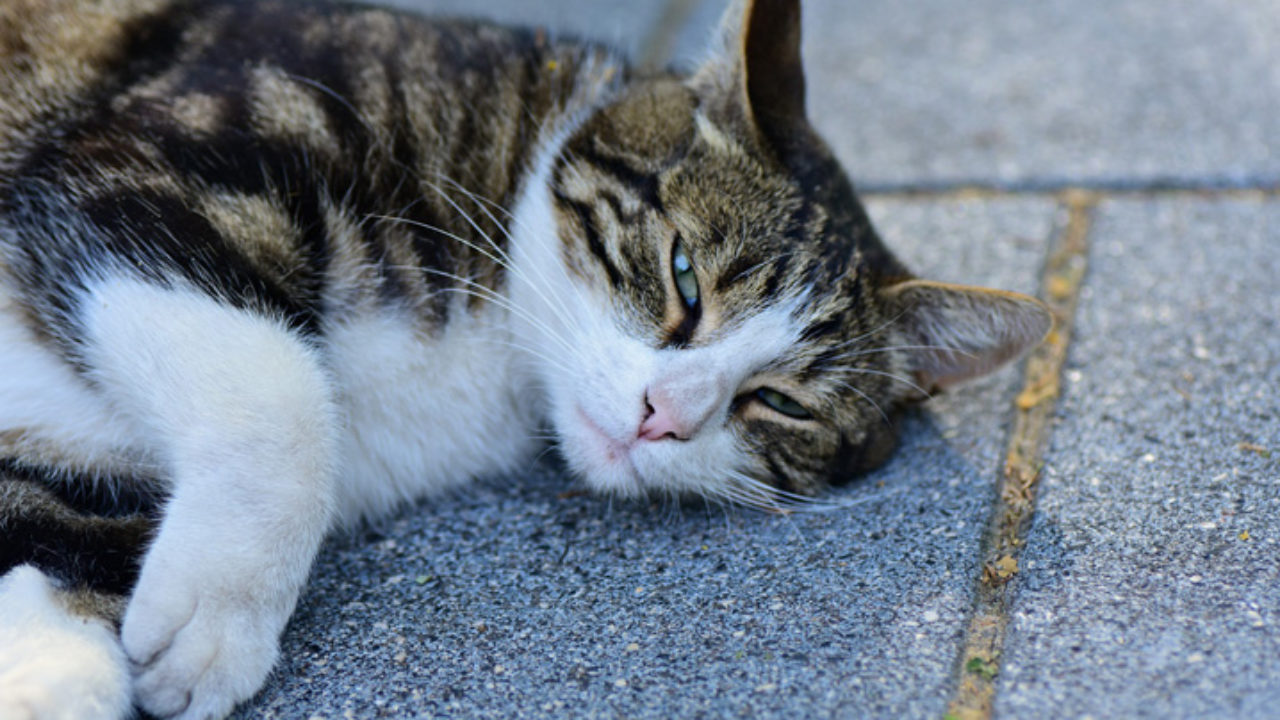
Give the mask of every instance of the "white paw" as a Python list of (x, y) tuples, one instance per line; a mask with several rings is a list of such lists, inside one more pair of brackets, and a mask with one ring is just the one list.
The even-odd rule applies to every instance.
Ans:
[(127, 664), (113, 630), (104, 622), (72, 616), (60, 602), (47, 578), (33, 567), (22, 565), (0, 579), (0, 718), (20, 720), (80, 720), (87, 718), (117, 720), (131, 716), (130, 683)]
[(286, 593), (242, 581), (219, 571), (219, 562), (193, 558), (182, 566), (153, 555), (147, 561), (125, 615), (122, 631), (123, 646), (133, 667), (135, 700), (140, 707), (160, 718), (179, 720), (219, 720), (260, 688), (278, 655), (278, 637), (291, 611), (296, 591)]

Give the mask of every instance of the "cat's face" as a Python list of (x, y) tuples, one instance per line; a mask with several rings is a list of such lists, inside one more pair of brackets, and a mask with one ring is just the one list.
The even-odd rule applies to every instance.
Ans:
[(872, 288), (872, 271), (856, 248), (854, 232), (871, 232), (865, 223), (835, 223), (832, 218), (862, 214), (841, 176), (824, 179), (847, 189), (836, 200), (847, 206), (833, 209), (787, 169), (708, 117), (693, 90), (672, 82), (647, 84), (590, 122), (567, 148), (553, 174), (552, 187), (566, 279), (574, 288), (561, 329), (574, 351), (556, 354), (560, 364), (552, 367), (552, 416), (565, 456), (593, 485), (617, 491), (673, 488), (729, 497), (747, 495), (754, 480), (792, 492), (810, 493), (830, 479), (841, 479), (883, 458), (892, 442), (891, 413), (913, 384), (894, 352), (881, 352), (892, 341)]
[[(622, 98), (584, 123), (549, 170), (546, 220), (557, 228), (559, 252), (536, 268), (538, 326), (524, 342), (536, 345), (555, 430), (568, 463), (597, 489), (626, 494), (666, 490), (766, 506), (787, 493), (806, 495), (882, 462), (894, 445), (893, 419), (903, 400), (983, 370), (1018, 351), (1046, 329), (1042, 311), (1030, 299), (912, 281), (908, 273), (882, 248), (841, 170), (803, 119), (802, 77), (798, 116), (786, 97), (758, 85), (795, 79), (762, 72), (748, 84), (743, 69), (766, 62), (761, 50), (753, 61), (748, 37), (743, 58), (715, 61), (691, 80), (659, 79), (635, 84)], [(1004, 305), (1017, 309), (1015, 338), (1002, 327), (974, 327), (975, 318)], [(799, 72), (798, 54), (770, 66)], [(748, 15), (765, 12), (747, 4)]]

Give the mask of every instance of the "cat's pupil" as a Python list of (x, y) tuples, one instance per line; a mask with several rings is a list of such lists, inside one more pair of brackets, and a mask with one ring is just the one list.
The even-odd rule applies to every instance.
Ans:
[(801, 405), (789, 396), (770, 388), (761, 388), (756, 391), (756, 396), (770, 408), (785, 415), (798, 419), (809, 419), (813, 416)]
[(699, 299), (699, 287), (694, 269), (682, 242), (677, 241), (673, 247), (672, 264), (675, 285), (686, 307), (691, 309), (697, 306)]

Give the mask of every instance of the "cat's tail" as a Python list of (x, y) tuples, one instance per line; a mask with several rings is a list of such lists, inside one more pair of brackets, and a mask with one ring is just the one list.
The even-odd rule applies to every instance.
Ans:
[(82, 513), (66, 503), (48, 488), (0, 468), (0, 717), (38, 720), (123, 719), (133, 716), (129, 667), (119, 640), (118, 628), (129, 590), (135, 580), (137, 564), (154, 524), (144, 514), (110, 517)]

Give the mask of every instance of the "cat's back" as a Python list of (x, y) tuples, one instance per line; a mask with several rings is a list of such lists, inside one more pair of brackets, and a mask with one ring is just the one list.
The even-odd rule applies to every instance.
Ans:
[(126, 60), (131, 50), (129, 40), (140, 22), (176, 10), (175, 0), (7, 0), (0, 4), (0, 159), (12, 160), (24, 143), (32, 141), (40, 129), (55, 125), (63, 116), (67, 106), (82, 99)]
[[(534, 118), (564, 101), (585, 49), (550, 41), (545, 33), (392, 11), (353, 3), (288, 0), (6, 0), (0, 4), (0, 181), (18, 171), (22, 159), (53, 139), (65, 147), (87, 125), (112, 125), (118, 132), (161, 133), (177, 127), (195, 141), (227, 130), (289, 141), (315, 152), (368, 150), (341, 145), (355, 135), (384, 146), (416, 134), (420, 142), (445, 146), (457, 137), (473, 146), (492, 137), (465, 137), (464, 121), (486, 109), (475, 104), (491, 97), (509, 103), (513, 112), (488, 114), (489, 125), (503, 126), (503, 117), (514, 123), (521, 106)], [(407, 117), (411, 126), (393, 126)]]
[[(575, 104), (591, 104), (610, 76), (595, 69), (609, 55), (598, 48), (551, 40), (544, 33), (400, 13), (354, 4), (276, 0), (7, 0), (0, 4), (0, 251), (0, 260), (25, 277), (51, 279), (46, 255), (119, 259), (147, 274), (165, 266), (201, 286), (240, 268), (251, 275), (226, 281), (236, 288), (269, 285), (269, 303), (253, 302), (292, 317), (315, 315), (323, 288), (352, 278), (332, 275), (326, 258), (351, 256), (362, 266), (379, 257), (436, 265), (458, 258), (452, 237), (473, 234), (437, 185), (457, 183), (468, 194), (509, 207), (538, 149)], [(373, 284), (417, 304), (433, 292), (420, 277), (400, 278), (396, 268), (383, 268)], [(393, 226), (378, 218), (409, 213)], [(47, 244), (56, 235), (60, 249)]]

